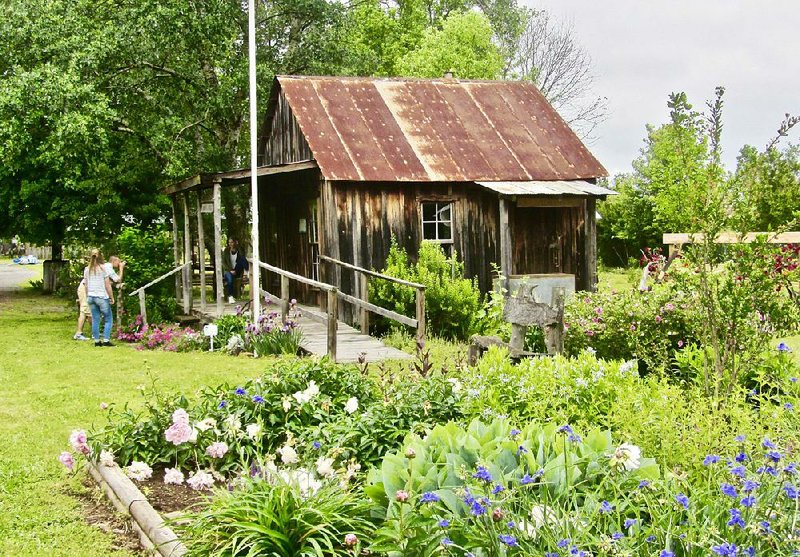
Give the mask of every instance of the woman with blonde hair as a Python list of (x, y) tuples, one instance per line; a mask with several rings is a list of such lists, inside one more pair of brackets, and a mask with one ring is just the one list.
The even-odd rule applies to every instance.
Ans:
[[(91, 253), (89, 264), (84, 271), (84, 287), (86, 288), (88, 305), (92, 316), (92, 335), (96, 346), (111, 346), (110, 337), (113, 320), (111, 306), (114, 302), (114, 297), (108, 272), (104, 266), (105, 262), (99, 249), (94, 249)], [(102, 342), (100, 336), (100, 323), (102, 317), (104, 328)]]

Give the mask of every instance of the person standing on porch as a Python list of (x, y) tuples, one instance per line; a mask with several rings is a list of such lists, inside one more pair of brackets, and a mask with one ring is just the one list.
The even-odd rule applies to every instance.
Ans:
[[(114, 296), (110, 278), (104, 266), (105, 262), (99, 249), (93, 249), (89, 264), (84, 271), (84, 284), (87, 294), (88, 305), (92, 315), (92, 336), (95, 342), (95, 346), (112, 346), (110, 339), (113, 318), (111, 307), (114, 302)], [(100, 337), (100, 324), (102, 318), (104, 327), (102, 341)]]
[(228, 299), (228, 303), (236, 303), (235, 294), (236, 296), (234, 281), (238, 278), (242, 278), (245, 272), (249, 272), (249, 263), (243, 253), (238, 250), (238, 241), (234, 238), (229, 238), (227, 245), (222, 254), (222, 264), (223, 276), (225, 287), (225, 294)]

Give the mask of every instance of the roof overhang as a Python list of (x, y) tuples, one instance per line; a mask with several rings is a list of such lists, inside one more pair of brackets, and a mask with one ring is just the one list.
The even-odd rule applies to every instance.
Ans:
[[(212, 188), (215, 183), (225, 186), (247, 183), (251, 178), (251, 169), (239, 169), (226, 172), (199, 174), (162, 188), (162, 194), (171, 195), (183, 192)], [(307, 170), (319, 168), (315, 160), (289, 163), (282, 165), (261, 166), (257, 168), (257, 176), (260, 177)]]
[(520, 181), (488, 182), (480, 181), (474, 183), (497, 193), (502, 196), (514, 197), (521, 196), (552, 197), (581, 197), (604, 198), (610, 195), (617, 195), (616, 191), (582, 180), (572, 180), (568, 181)]

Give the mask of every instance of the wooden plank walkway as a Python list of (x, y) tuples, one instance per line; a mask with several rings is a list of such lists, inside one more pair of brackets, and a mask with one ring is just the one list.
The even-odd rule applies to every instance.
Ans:
[[(356, 362), (363, 354), (366, 362), (377, 362), (387, 360), (406, 360), (414, 358), (411, 354), (392, 347), (387, 346), (379, 339), (365, 334), (339, 320), (337, 331), (337, 362)], [(311, 354), (322, 356), (327, 354), (327, 318), (325, 312), (314, 306), (298, 305), (301, 317), (297, 321), (303, 334), (302, 348)], [(216, 305), (208, 303), (205, 312), (201, 312), (199, 301), (195, 299), (192, 312), (202, 320), (208, 322), (216, 318)], [(236, 315), (237, 307), (246, 302), (232, 304), (224, 303), (223, 315)], [(279, 311), (278, 306), (267, 306), (264, 311)]]

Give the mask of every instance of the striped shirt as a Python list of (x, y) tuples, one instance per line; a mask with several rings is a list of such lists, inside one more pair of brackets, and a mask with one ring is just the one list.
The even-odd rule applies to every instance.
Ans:
[(84, 279), (87, 285), (88, 297), (109, 298), (108, 294), (105, 288), (105, 280), (108, 276), (106, 270), (102, 267), (94, 272), (90, 272), (89, 266), (84, 270)]

